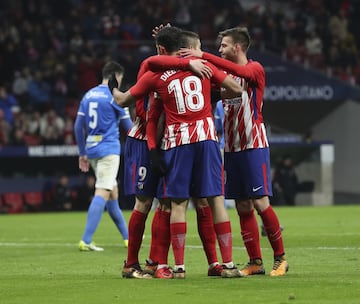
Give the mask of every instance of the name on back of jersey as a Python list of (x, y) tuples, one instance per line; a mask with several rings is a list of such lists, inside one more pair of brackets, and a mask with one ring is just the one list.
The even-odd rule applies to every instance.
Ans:
[(108, 98), (109, 95), (104, 93), (103, 91), (96, 91), (92, 90), (90, 91), (86, 94), (86, 98), (90, 99), (91, 98)]
[(177, 73), (177, 70), (168, 70), (164, 72), (160, 77), (160, 79), (164, 81), (165, 82), (168, 78)]

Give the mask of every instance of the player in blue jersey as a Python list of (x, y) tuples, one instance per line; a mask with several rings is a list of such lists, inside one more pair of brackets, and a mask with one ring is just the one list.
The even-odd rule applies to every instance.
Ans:
[(87, 221), (84, 233), (79, 244), (79, 251), (103, 251), (103, 248), (96, 246), (92, 240), (92, 238), (101, 219), (105, 207), (122, 236), (126, 247), (128, 243), (128, 233), (127, 224), (120, 209), (118, 199), (118, 194), (117, 177), (119, 168), (120, 156), (119, 126), (126, 132), (131, 128), (132, 122), (128, 113), (114, 102), (108, 87), (108, 80), (114, 72), (119, 85), (123, 77), (124, 71), (123, 67), (119, 64), (115, 62), (109, 62), (103, 67), (102, 74), (103, 79), (101, 84), (91, 89), (86, 93), (81, 101), (77, 115), (74, 128), (76, 139), (79, 150), (79, 167), (82, 172), (88, 172), (91, 166), (95, 174), (96, 180), (95, 189), (95, 193), (88, 210)]

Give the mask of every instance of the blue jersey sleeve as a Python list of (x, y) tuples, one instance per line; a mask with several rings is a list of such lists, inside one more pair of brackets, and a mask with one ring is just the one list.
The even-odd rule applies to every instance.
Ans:
[(129, 112), (127, 108), (126, 109), (122, 109), (122, 110), (120, 113), (120, 119), (119, 123), (121, 130), (123, 130), (127, 134), (130, 129), (132, 128), (133, 124), (132, 120), (131, 120)]
[(85, 118), (83, 115), (79, 114), (78, 114), (76, 118), (74, 126), (74, 130), (75, 136), (79, 151), (79, 155), (82, 156), (86, 155), (85, 146), (86, 142), (85, 127), (84, 129), (85, 123)]

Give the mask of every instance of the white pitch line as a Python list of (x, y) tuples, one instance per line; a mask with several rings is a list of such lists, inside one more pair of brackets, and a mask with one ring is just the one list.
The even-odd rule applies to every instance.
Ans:
[[(0, 242), (0, 247), (26, 247), (30, 248), (34, 247), (77, 247), (78, 243), (28, 243), (22, 242), (24, 243), (18, 242)], [(343, 247), (333, 247), (321, 246), (319, 247), (294, 247), (294, 249), (313, 250), (321, 250), (325, 251), (327, 250), (331, 251), (342, 250), (344, 251), (349, 250), (360, 250), (360, 247), (349, 247), (351, 246)], [(98, 243), (102, 246), (117, 247), (115, 246), (123, 247), (122, 243)], [(186, 248), (193, 249), (201, 249), (204, 248), (200, 245), (186, 245)], [(244, 249), (244, 247), (234, 246), (233, 245), (233, 249)], [(146, 243), (143, 247), (150, 247)], [(267, 250), (270, 248), (262, 248), (262, 250)], [(293, 248), (287, 247), (291, 250)]]

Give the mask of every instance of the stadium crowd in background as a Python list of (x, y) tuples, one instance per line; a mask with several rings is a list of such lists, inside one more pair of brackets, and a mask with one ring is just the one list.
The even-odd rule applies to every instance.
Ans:
[[(224, 1), (208, 0), (188, 1), (163, 1), (159, 0), (139, 1), (124, 0), (115, 2), (107, 1), (14, 1), (7, 0), (0, 3), (0, 84), (12, 99), (11, 105), (0, 96), (0, 107), (5, 113), (6, 126), (1, 133), (1, 145), (74, 144), (70, 130), (57, 130), (49, 134), (31, 133), (27, 127), (34, 116), (43, 118), (50, 109), (54, 109), (59, 120), (74, 120), (78, 104), (84, 92), (100, 82), (101, 66), (110, 59), (116, 60), (124, 66), (128, 74), (123, 83), (125, 88), (135, 83), (139, 64), (153, 49), (148, 29), (165, 22), (169, 21), (176, 26), (197, 32), (202, 39), (204, 46), (216, 52), (214, 44), (218, 32), (226, 28), (241, 25), (248, 27), (253, 38), (253, 47), (277, 53), (285, 58), (306, 66), (310, 66), (341, 79), (353, 85), (360, 85), (360, 64), (359, 55), (360, 35), (356, 20), (360, 7), (346, 0), (322, 1), (271, 1), (262, 0), (249, 2), (238, 0)], [(12, 115), (7, 111), (10, 106)]]
[[(0, 145), (37, 144), (73, 144), (73, 138), (68, 135), (71, 131), (58, 130), (58, 134), (35, 134), (28, 131), (27, 126), (32, 118), (34, 112), (41, 117), (51, 109), (55, 109), (59, 120), (74, 119), (77, 106), (82, 94), (100, 81), (100, 73), (103, 63), (111, 58), (118, 61), (125, 66), (128, 75), (125, 81), (127, 87), (135, 82), (138, 66), (146, 52), (152, 49), (144, 40), (150, 40), (148, 29), (167, 21), (198, 33), (203, 41), (214, 41), (218, 31), (239, 24), (247, 26), (254, 40), (253, 47), (269, 50), (296, 62), (316, 68), (354, 84), (360, 84), (359, 35), (355, 20), (359, 8), (348, 1), (297, 1), (290, 4), (280, 1), (256, 1), (251, 5), (241, 1), (182, 1), (181, 10), (177, 1), (133, 1), (123, 0), (116, 3), (108, 1), (101, 2), (91, 1), (62, 1), (61, 5), (56, 1), (1, 1), (0, 43), (0, 83), (12, 99), (11, 113), (21, 117), (17, 119), (7, 115), (6, 119), (10, 126), (4, 129)], [(0, 108), (8, 113), (9, 104), (0, 97)], [(207, 11), (206, 18), (200, 13)]]

